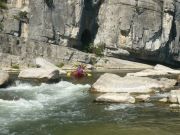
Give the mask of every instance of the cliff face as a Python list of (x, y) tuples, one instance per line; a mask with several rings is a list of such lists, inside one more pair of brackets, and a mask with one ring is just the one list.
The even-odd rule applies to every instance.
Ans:
[[(174, 64), (180, 63), (180, 0), (8, 0), (8, 10), (1, 12), (0, 19), (4, 27), (2, 33), (6, 33), (1, 36), (0, 48), (2, 48), (4, 42), (8, 43), (9, 39), (15, 38), (21, 41), (20, 44), (29, 44), (29, 42), (39, 42), (39, 43), (60, 45), (72, 47), (72, 46), (81, 47), (94, 41), (94, 45), (99, 45), (103, 43), (106, 45), (105, 54), (109, 56), (120, 57), (125, 54), (141, 59)], [(1, 53), (5, 53), (4, 49), (0, 49)], [(18, 42), (17, 44), (14, 46), (18, 46)]]

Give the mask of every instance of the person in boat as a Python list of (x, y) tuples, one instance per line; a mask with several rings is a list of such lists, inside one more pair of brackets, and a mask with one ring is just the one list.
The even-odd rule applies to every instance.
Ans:
[(73, 77), (77, 79), (80, 79), (84, 77), (91, 77), (92, 75), (91, 74), (86, 72), (86, 66), (82, 65), (78, 65), (75, 71), (69, 72), (68, 72), (67, 76), (69, 77)]
[(72, 72), (72, 76), (74, 76), (76, 78), (81, 78), (87, 76), (86, 72), (85, 71), (85, 66), (81, 65), (77, 65), (79, 66), (77, 67), (76, 71)]

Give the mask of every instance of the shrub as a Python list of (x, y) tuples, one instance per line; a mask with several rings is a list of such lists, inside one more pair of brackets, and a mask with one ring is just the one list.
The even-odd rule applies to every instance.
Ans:
[(14, 69), (20, 69), (19, 65), (15, 64), (14, 63), (11, 67)]
[(87, 51), (91, 53), (93, 53), (97, 56), (101, 57), (105, 55), (103, 53), (105, 48), (105, 44), (104, 43), (100, 43), (95, 46), (93, 46), (95, 45), (91, 43), (88, 48)]
[(64, 65), (64, 63), (60, 63), (56, 65), (57, 67), (62, 68)]
[(29, 12), (24, 11), (20, 11), (17, 16), (16, 14), (14, 17), (17, 21), (18, 20), (28, 23), (29, 22), (29, 18), (27, 17), (28, 13)]
[(6, 4), (7, 0), (0, 0), (0, 9), (7, 9), (7, 5)]

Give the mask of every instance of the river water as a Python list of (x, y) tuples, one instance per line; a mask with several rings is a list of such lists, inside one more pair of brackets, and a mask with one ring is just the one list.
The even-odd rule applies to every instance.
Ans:
[(42, 84), (39, 86), (34, 86), (30, 84), (16, 81), (16, 85), (11, 86), (5, 89), (0, 89), (0, 135), (180, 135), (180, 112), (177, 110), (170, 110), (168, 106), (149, 103), (141, 103), (133, 105), (131, 104), (103, 104), (93, 102), (95, 95), (88, 92), (90, 85), (88, 84), (79, 84), (76, 82), (62, 81), (55, 84)]

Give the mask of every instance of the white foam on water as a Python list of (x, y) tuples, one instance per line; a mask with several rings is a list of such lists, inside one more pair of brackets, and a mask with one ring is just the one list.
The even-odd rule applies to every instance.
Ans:
[[(0, 89), (0, 92), (15, 92), (19, 96), (23, 95), (20, 99), (16, 100), (6, 100), (0, 99), (0, 132), (3, 127), (2, 126), (15, 121), (20, 121), (26, 119), (37, 119), (41, 115), (44, 110), (49, 109), (49, 107), (53, 107), (57, 105), (66, 104), (70, 102), (73, 102), (78, 99), (85, 96), (83, 92), (83, 90), (88, 90), (90, 87), (90, 85), (76, 85), (68, 82), (62, 81), (61, 82), (54, 84), (43, 84), (39, 86), (33, 86), (29, 84), (18, 84), (17, 86), (13, 86), (5, 89)], [(25, 97), (29, 96), (28, 99)]]
[(131, 104), (112, 104), (110, 105), (106, 107), (105, 106), (105, 110), (110, 111), (123, 110), (129, 108), (135, 108), (135, 105)]

